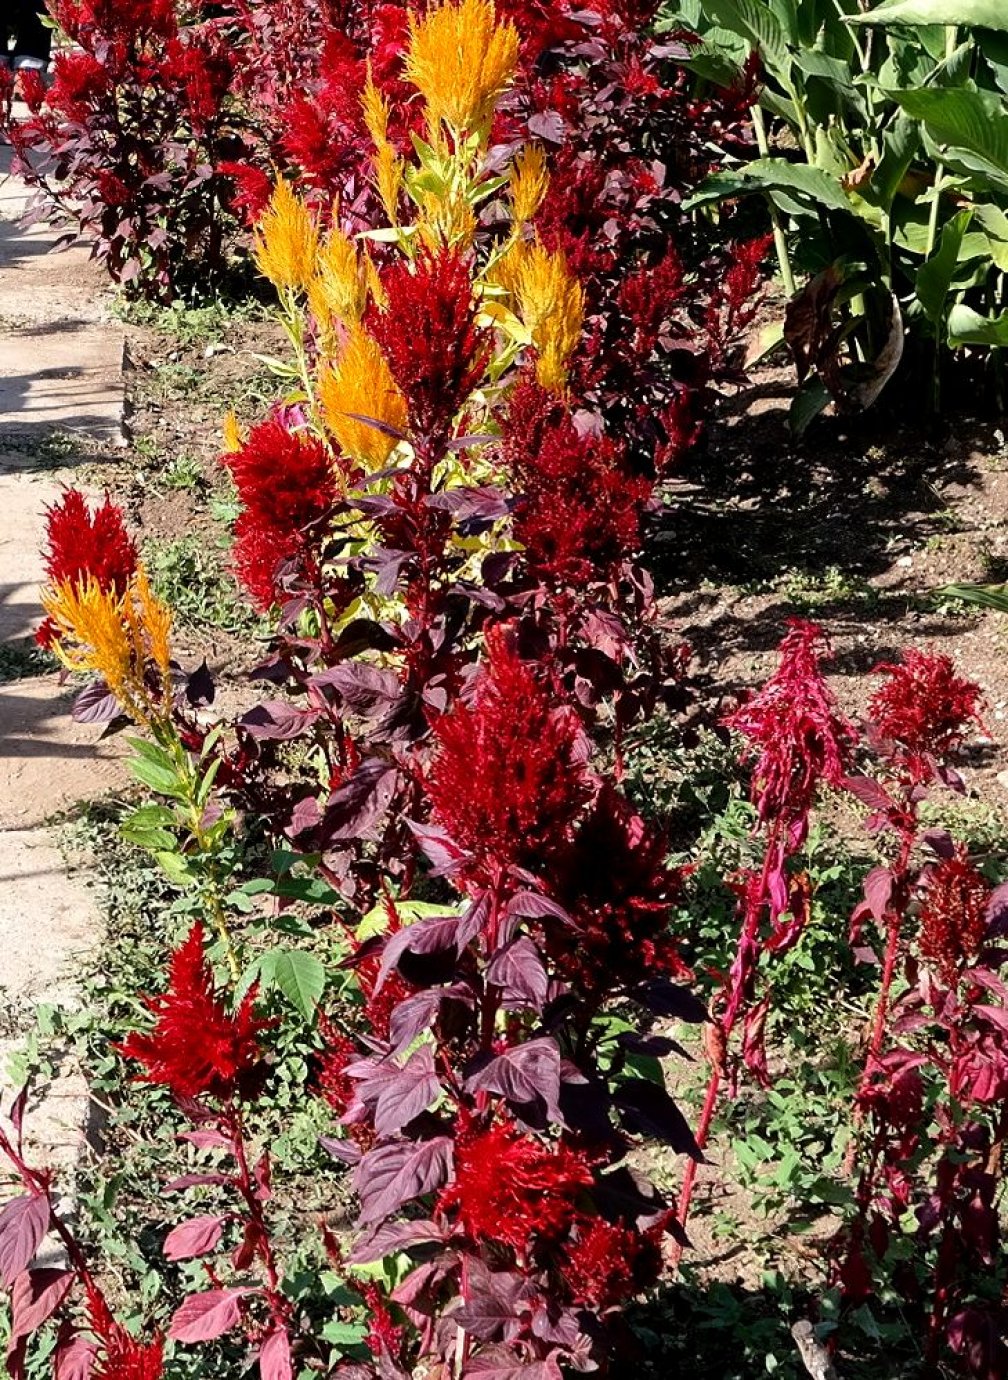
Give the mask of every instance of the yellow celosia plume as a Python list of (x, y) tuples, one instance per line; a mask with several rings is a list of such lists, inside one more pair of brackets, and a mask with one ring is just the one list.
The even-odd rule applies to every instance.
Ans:
[(382, 202), (392, 225), (397, 223), (398, 205), (404, 179), (404, 162), (397, 154), (388, 137), (389, 110), (387, 101), (374, 83), (369, 70), (362, 99), (362, 106), (365, 123), (375, 145), (375, 152), (373, 161), (375, 181)]
[(320, 244), (319, 228), (315, 217), (284, 180), (280, 179), (276, 184), (269, 204), (256, 229), (254, 248), (254, 257), (261, 272), (280, 290), (303, 291), (314, 279)]
[(224, 455), (235, 454), (242, 449), (244, 443), (241, 428), (236, 413), (231, 409), (225, 416), (222, 429), (222, 450)]
[(332, 228), (320, 251), (316, 275), (308, 289), (309, 306), (315, 319), (324, 327), (328, 327), (334, 319), (348, 326), (359, 322), (367, 304), (369, 282), (367, 268), (352, 241), (339, 228)]
[[(76, 582), (68, 581), (42, 590), (41, 601), (57, 632), (52, 648), (69, 671), (99, 673), (126, 714), (146, 726), (168, 717), (171, 699), (171, 616), (167, 607), (154, 595), (142, 565), (134, 576), (126, 593), (120, 596), (114, 589), (104, 589), (92, 578)], [(152, 687), (146, 671), (152, 662), (158, 673), (157, 688)]]
[(396, 443), (396, 437), (356, 418), (363, 415), (401, 432), (408, 422), (406, 402), (394, 381), (379, 346), (361, 325), (351, 327), (337, 365), (324, 371), (318, 383), (318, 397), (326, 425), (344, 452), (370, 468), (378, 468), (385, 463)]
[(517, 226), (532, 219), (542, 204), (549, 186), (545, 152), (539, 145), (529, 145), (522, 149), (514, 159), (509, 175), (513, 220)]
[(552, 253), (537, 243), (515, 245), (499, 266), (498, 275), (503, 284), (513, 294), (518, 315), (529, 333), (537, 354), (536, 375), (542, 386), (556, 392), (562, 392), (566, 385), (570, 360), (582, 334), (584, 315), (584, 294), (580, 283), (569, 271), (565, 256), (559, 251)]
[(422, 17), (410, 15), (410, 42), (405, 65), (405, 78), (420, 91), (426, 104), (428, 128), (433, 139), (437, 137), (443, 122), (458, 134), (486, 135), (498, 99), (512, 81), (519, 55), (519, 34), (511, 22), (498, 22), (493, 0), (448, 0)]

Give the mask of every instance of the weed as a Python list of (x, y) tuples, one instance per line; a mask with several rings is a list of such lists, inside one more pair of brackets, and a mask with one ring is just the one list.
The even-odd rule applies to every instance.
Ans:
[(212, 627), (234, 633), (255, 631), (261, 624), (238, 598), (235, 585), (226, 568), (225, 544), (219, 539), (210, 541), (196, 536), (186, 536), (173, 539), (149, 539), (144, 545), (144, 558), (156, 593), (171, 606), (181, 620), (193, 627)]

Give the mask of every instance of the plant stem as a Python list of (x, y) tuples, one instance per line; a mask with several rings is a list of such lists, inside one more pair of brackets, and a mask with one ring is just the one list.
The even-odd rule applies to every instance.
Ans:
[[(795, 296), (796, 286), (793, 272), (788, 253), (787, 244), (778, 209), (768, 193), (767, 200), (779, 269), (786, 293), (789, 299)], [(750, 109), (758, 148), (762, 157), (769, 157), (769, 145), (762, 111), (757, 104)]]

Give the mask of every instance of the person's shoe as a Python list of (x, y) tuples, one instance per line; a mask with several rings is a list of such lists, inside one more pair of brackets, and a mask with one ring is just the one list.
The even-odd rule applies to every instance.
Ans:
[(47, 65), (47, 60), (26, 55), (18, 55), (14, 57), (13, 65), (15, 72), (26, 70), (33, 70), (41, 72), (45, 72)]

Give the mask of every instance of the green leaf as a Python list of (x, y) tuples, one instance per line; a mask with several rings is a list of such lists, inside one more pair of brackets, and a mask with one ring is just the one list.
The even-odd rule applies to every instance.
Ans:
[(156, 860), (171, 883), (180, 888), (185, 889), (192, 885), (198, 878), (190, 863), (178, 852), (165, 850), (155, 854)]
[(935, 590), (937, 595), (947, 598), (956, 598), (1004, 613), (1008, 613), (1008, 584), (981, 585), (977, 584), (950, 584)]
[(961, 153), (969, 156), (965, 160), (968, 166), (978, 168), (1008, 190), (1008, 112), (1003, 101), (991, 94), (968, 88), (943, 89), (939, 90), (922, 88), (886, 92), (910, 115), (923, 122), (928, 132), (939, 144), (947, 146), (954, 156)]
[(781, 158), (766, 158), (757, 160), (737, 170), (725, 170), (711, 175), (684, 205), (686, 211), (711, 203), (756, 192), (769, 193), (778, 190), (797, 193), (829, 208), (850, 211), (851, 205), (837, 180), (821, 170), (805, 164), (793, 163)]
[(284, 995), (307, 1021), (313, 1016), (326, 984), (326, 975), (324, 966), (316, 956), (297, 950), (284, 949), (278, 952), (272, 965), (272, 979)]
[(132, 758), (129, 763), (129, 769), (136, 779), (157, 793), (181, 799), (185, 792), (181, 790), (176, 771), (172, 768), (164, 767), (143, 758)]
[(948, 344), (954, 348), (967, 345), (977, 345), (993, 347), (1008, 347), (1008, 311), (993, 317), (986, 317), (962, 303), (955, 305), (949, 314), (948, 325)]
[(740, 35), (761, 52), (768, 66), (781, 70), (789, 65), (785, 36), (780, 25), (764, 0), (704, 0), (704, 11), (724, 27)]
[(789, 413), (789, 424), (793, 435), (798, 438), (803, 436), (808, 427), (822, 412), (831, 401), (831, 395), (823, 382), (817, 378), (812, 378), (805, 383), (794, 396)]
[(937, 325), (943, 320), (950, 288), (958, 266), (964, 237), (972, 216), (971, 210), (964, 210), (956, 215), (943, 229), (938, 247), (919, 269), (916, 278), (916, 295), (928, 318)]
[(974, 207), (974, 216), (988, 236), (988, 251), (996, 266), (1003, 272), (1008, 272), (1008, 217), (1002, 209), (991, 203), (981, 203)]
[(917, 122), (900, 110), (891, 128), (883, 135), (883, 154), (871, 178), (871, 188), (880, 205), (887, 210), (891, 207), (921, 142)]
[(1008, 9), (1002, 0), (884, 0), (881, 4), (867, 14), (853, 15), (848, 18), (849, 23), (960, 26), (965, 25), (982, 28), (1008, 30)]

